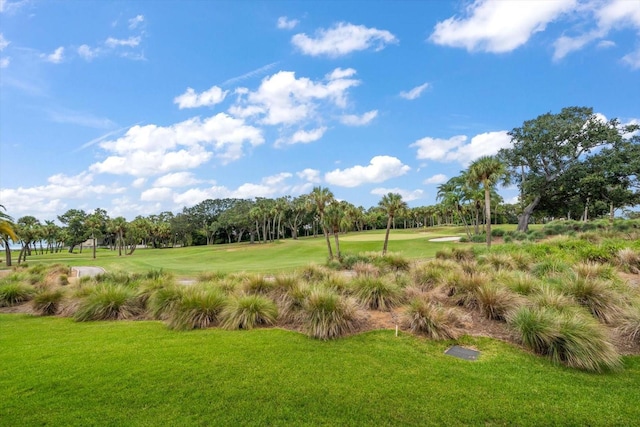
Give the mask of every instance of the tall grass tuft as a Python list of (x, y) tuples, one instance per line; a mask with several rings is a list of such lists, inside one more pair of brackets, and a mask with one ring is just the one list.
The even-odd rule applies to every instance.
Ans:
[(411, 271), (411, 276), (414, 285), (424, 291), (430, 290), (443, 283), (445, 276), (445, 270), (436, 266), (431, 263), (425, 263), (414, 267)]
[(169, 315), (168, 328), (182, 330), (201, 329), (217, 325), (220, 319), (220, 314), (226, 303), (227, 298), (220, 290), (213, 288), (204, 288), (195, 286), (185, 289), (178, 301), (174, 303)]
[(630, 341), (640, 343), (640, 303), (635, 303), (637, 304), (629, 306), (621, 318), (619, 326), (617, 328), (621, 335), (625, 337)]
[(81, 301), (74, 315), (74, 320), (79, 321), (111, 320), (132, 319), (142, 314), (144, 309), (135, 291), (129, 287), (124, 285), (102, 284), (92, 289), (90, 293)]
[(278, 310), (276, 304), (268, 298), (260, 295), (253, 295), (249, 294), (231, 298), (221, 313), (222, 321), (221, 326), (225, 329), (233, 330), (238, 329), (243, 329), (248, 330), (260, 325), (272, 325), (276, 323), (278, 316)]
[(385, 271), (398, 272), (409, 271), (411, 264), (408, 258), (396, 253), (388, 253), (383, 256), (375, 259), (374, 258), (374, 263), (378, 266)]
[(624, 304), (622, 299), (618, 293), (612, 289), (609, 282), (595, 279), (589, 279), (573, 276), (568, 279), (564, 286), (564, 291), (575, 299), (579, 304), (588, 308), (594, 316), (604, 323), (611, 324), (615, 323), (623, 313), (624, 309)]
[(267, 294), (274, 290), (275, 286), (275, 282), (267, 278), (263, 275), (259, 274), (252, 274), (248, 275), (242, 283), (242, 290), (247, 293), (256, 294)]
[(618, 265), (623, 271), (634, 274), (640, 274), (640, 252), (634, 250), (630, 248), (625, 248), (619, 250), (616, 254), (615, 259), (616, 265)]
[(303, 279), (310, 283), (317, 283), (323, 280), (328, 276), (330, 272), (325, 268), (317, 264), (310, 264), (300, 269), (300, 274)]
[(221, 272), (210, 271), (206, 271), (204, 272), (200, 272), (197, 277), (197, 281), (202, 283), (207, 282), (218, 281), (224, 279), (226, 276), (226, 274)]
[(532, 266), (531, 272), (536, 276), (541, 278), (551, 276), (557, 276), (568, 272), (570, 268), (569, 265), (560, 260), (549, 258), (551, 259), (546, 259)]
[(409, 305), (403, 315), (403, 324), (413, 333), (420, 334), (436, 340), (455, 339), (458, 337), (458, 332), (455, 326), (457, 320), (453, 311), (437, 305), (424, 298), (415, 298), (410, 301)]
[(52, 289), (46, 289), (37, 293), (32, 300), (32, 305), (33, 311), (37, 314), (45, 316), (46, 315), (55, 315), (59, 310), (61, 302), (64, 297), (64, 292), (60, 289), (50, 290)]
[(310, 286), (305, 282), (296, 282), (296, 284), (287, 289), (287, 292), (280, 295), (276, 301), (279, 309), (279, 316), (282, 321), (286, 323), (297, 323), (300, 319), (300, 314), (305, 304), (306, 299), (310, 293)]
[(489, 265), (495, 270), (514, 270), (518, 267), (516, 263), (512, 257), (508, 254), (498, 253), (492, 252), (485, 255), (481, 260), (485, 264)]
[(597, 279), (601, 279), (610, 280), (615, 278), (615, 273), (613, 269), (610, 265), (597, 263), (593, 262), (578, 262), (571, 267), (573, 271), (578, 277), (591, 280)]
[(539, 354), (549, 357), (555, 363), (561, 363), (571, 367), (589, 371), (599, 372), (614, 369), (621, 367), (621, 360), (613, 345), (606, 339), (606, 333), (602, 326), (587, 317), (572, 313), (567, 314), (543, 308), (520, 307), (509, 319), (509, 323), (517, 333), (521, 342), (528, 348)]
[(360, 277), (364, 276), (365, 277), (379, 277), (381, 273), (380, 268), (368, 262), (359, 261), (354, 264), (352, 268), (356, 275)]
[(184, 286), (173, 284), (164, 286), (157, 289), (149, 296), (147, 304), (149, 312), (154, 319), (165, 320), (169, 317), (176, 305), (181, 299), (186, 289)]
[(35, 293), (35, 288), (32, 286), (21, 282), (10, 280), (5, 280), (0, 286), (0, 307), (6, 307), (18, 305), (28, 301), (32, 299)]
[(507, 288), (493, 283), (487, 282), (478, 287), (474, 294), (481, 313), (487, 318), (493, 320), (505, 320), (508, 314), (524, 303), (522, 298), (512, 292)]
[(324, 340), (338, 338), (354, 331), (357, 325), (358, 320), (357, 315), (357, 305), (354, 300), (344, 297), (332, 291), (323, 289), (315, 289), (310, 292), (303, 309), (303, 318), (307, 334), (311, 337)]
[(553, 309), (560, 312), (576, 305), (573, 299), (556, 288), (548, 284), (545, 284), (536, 289), (536, 291), (530, 295), (530, 299), (535, 306), (542, 308)]
[(353, 294), (360, 304), (370, 309), (386, 311), (399, 304), (402, 292), (400, 288), (394, 283), (384, 278), (365, 277), (361, 277), (353, 280), (350, 285)]
[(506, 274), (502, 274), (496, 277), (497, 282), (504, 286), (521, 295), (529, 295), (540, 287), (540, 281), (536, 278), (528, 273), (519, 271), (514, 272), (509, 272)]

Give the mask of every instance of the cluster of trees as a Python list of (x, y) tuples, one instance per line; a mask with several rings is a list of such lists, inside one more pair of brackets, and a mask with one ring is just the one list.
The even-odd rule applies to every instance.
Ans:
[[(438, 187), (438, 204), (409, 209), (399, 194), (390, 193), (382, 197), (378, 205), (369, 209), (336, 199), (328, 188), (316, 187), (310, 193), (296, 197), (241, 199), (207, 199), (178, 213), (164, 212), (128, 221), (123, 217), (110, 218), (105, 209), (97, 209), (92, 213), (73, 208), (58, 217), (59, 225), (52, 221), (41, 221), (30, 215), (15, 221), (0, 209), (0, 242), (5, 248), (8, 266), (11, 262), (9, 240), (23, 244), (17, 262), (24, 260), (33, 251), (54, 252), (66, 249), (71, 252), (91, 238), (94, 258), (96, 243), (130, 256), (140, 244), (155, 247), (202, 245), (248, 241), (252, 243), (323, 234), (326, 241), (329, 258), (340, 257), (339, 235), (345, 231), (387, 228), (382, 253), (386, 252), (390, 228), (408, 228), (455, 224), (464, 225), (468, 235), (486, 233), (488, 246), (491, 242), (491, 223), (517, 223), (519, 231), (526, 231), (530, 222), (579, 215), (585, 222), (588, 217), (613, 216), (616, 209), (640, 204), (640, 138), (638, 125), (621, 126), (616, 119), (606, 121), (594, 114), (591, 108), (569, 107), (556, 114), (547, 113), (511, 131), (512, 147), (500, 151), (498, 155), (481, 157), (459, 174)], [(516, 183), (520, 191), (520, 204), (505, 204), (496, 189), (498, 184)], [(334, 238), (334, 250), (330, 238)]]

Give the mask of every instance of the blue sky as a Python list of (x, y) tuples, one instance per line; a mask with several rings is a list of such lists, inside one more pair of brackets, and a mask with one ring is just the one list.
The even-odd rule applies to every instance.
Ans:
[[(90, 211), (99, 207), (128, 218), (169, 210), (175, 212), (208, 198), (297, 196), (319, 185), (329, 187), (336, 197), (367, 208), (376, 204), (389, 191), (401, 193), (410, 206), (435, 204), (438, 185), (463, 170), (471, 160), (509, 146), (508, 131), (541, 114), (570, 106), (589, 106), (608, 118), (618, 117), (623, 124), (640, 120), (640, 1), (405, 1), (72, 1), (0, 0), (0, 202), (15, 219), (26, 214), (49, 220), (73, 207)], [(514, 189), (501, 189), (506, 200), (512, 200), (518, 192)]]

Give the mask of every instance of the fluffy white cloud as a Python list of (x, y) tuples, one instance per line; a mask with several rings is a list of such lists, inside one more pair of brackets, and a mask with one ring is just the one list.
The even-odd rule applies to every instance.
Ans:
[(313, 56), (322, 56), (337, 57), (346, 55), (352, 52), (366, 50), (372, 47), (377, 51), (383, 49), (386, 45), (398, 42), (397, 38), (391, 33), (385, 30), (379, 30), (375, 28), (368, 28), (362, 25), (356, 25), (342, 22), (328, 29), (320, 29), (316, 32), (315, 37), (310, 37), (303, 33), (297, 34), (293, 36), (291, 41), (302, 53)]
[(314, 129), (308, 131), (304, 130), (299, 130), (294, 133), (291, 137), (278, 139), (275, 144), (276, 146), (291, 145), (300, 143), (304, 144), (312, 142), (319, 140), (323, 136), (327, 129), (326, 127), (322, 127)]
[(423, 91), (429, 87), (429, 83), (425, 83), (416, 87), (415, 87), (408, 91), (403, 91), (400, 93), (400, 97), (401, 97), (408, 100), (412, 100), (417, 99), (421, 95)]
[(622, 58), (622, 61), (627, 64), (633, 69), (640, 69), (640, 49), (637, 50), (626, 55)]
[(282, 16), (278, 18), (277, 24), (277, 28), (282, 29), (287, 29), (289, 30), (294, 28), (299, 24), (299, 20), (295, 19), (289, 19), (285, 16)]
[(84, 59), (88, 61), (89, 61), (93, 59), (98, 56), (100, 50), (92, 48), (86, 44), (82, 44), (84, 45), (79, 46), (77, 50), (78, 55)]
[(204, 119), (197, 117), (166, 127), (151, 125), (131, 127), (124, 136), (116, 140), (100, 142), (100, 147), (111, 154), (104, 161), (92, 164), (90, 170), (97, 173), (128, 174), (136, 176), (150, 176), (173, 171), (191, 169), (206, 163), (215, 155), (225, 163), (242, 157), (245, 145), (256, 146), (263, 143), (264, 139), (260, 130), (252, 126), (246, 125), (243, 120), (231, 117), (223, 113)]
[(219, 103), (223, 101), (229, 91), (223, 91), (219, 86), (212, 86), (211, 88), (199, 94), (192, 88), (187, 88), (186, 92), (174, 98), (174, 103), (178, 104), (179, 109), (194, 108), (205, 106), (211, 106)]
[(182, 187), (201, 183), (202, 181), (194, 177), (194, 175), (190, 172), (177, 172), (168, 174), (167, 174), (156, 179), (154, 183), (153, 182), (153, 187), (168, 187), (173, 188), (178, 187)]
[(448, 46), (465, 48), (469, 51), (483, 51), (495, 53), (508, 52), (513, 50), (526, 43), (533, 34), (544, 30), (548, 24), (562, 15), (575, 9), (578, 0), (563, 0), (547, 1), (531, 0), (509, 1), (494, 1), (476, 0), (466, 8), (466, 16), (462, 18), (452, 17), (436, 24), (434, 31), (429, 39), (436, 44)]
[(370, 183), (377, 183), (385, 181), (392, 178), (404, 175), (410, 170), (409, 166), (403, 164), (398, 158), (389, 156), (374, 156), (371, 160), (369, 165), (365, 166), (358, 165), (348, 168), (342, 170), (336, 169), (325, 174), (325, 181), (330, 184), (343, 187), (356, 187), (363, 184)]
[(290, 71), (281, 71), (263, 79), (259, 88), (255, 92), (239, 93), (240, 98), (238, 104), (229, 109), (230, 113), (237, 117), (257, 117), (261, 123), (268, 125), (290, 125), (307, 121), (314, 118), (317, 110), (327, 104), (342, 108), (346, 107), (348, 89), (360, 84), (359, 80), (348, 78), (354, 74), (355, 70), (336, 69), (325, 77), (325, 80), (315, 81), (304, 77), (296, 78), (295, 73)]
[(0, 51), (4, 50), (10, 43), (10, 41), (6, 40), (3, 35), (3, 33), (0, 33)]
[(121, 194), (125, 192), (126, 188), (113, 185), (100, 185), (94, 184), (94, 175), (83, 171), (80, 175), (70, 176), (63, 174), (57, 174), (49, 177), (46, 185), (31, 187), (21, 187), (14, 189), (4, 188), (0, 189), (0, 199), (13, 216), (18, 217), (25, 215), (49, 215), (62, 213), (67, 207), (66, 200), (77, 200), (88, 198), (95, 200), (105, 195)]
[(308, 168), (305, 169), (296, 173), (297, 176), (302, 179), (309, 182), (314, 183), (319, 183), (321, 182), (320, 171), (314, 169)]
[(138, 15), (128, 20), (129, 25), (129, 29), (134, 29), (144, 22), (144, 16), (142, 15)]
[(424, 194), (423, 190), (418, 189), (414, 191), (397, 188), (374, 188), (370, 193), (374, 195), (384, 196), (390, 193), (400, 194), (404, 202), (408, 202), (422, 198)]
[(57, 64), (61, 62), (63, 62), (62, 61), (64, 57), (64, 47), (59, 47), (53, 51), (51, 54), (42, 54), (40, 55), (45, 61)]
[(134, 188), (141, 188), (146, 184), (147, 180), (147, 179), (142, 177), (134, 180), (131, 185)]
[(373, 110), (360, 115), (361, 116), (355, 115), (344, 115), (340, 117), (340, 121), (344, 124), (350, 126), (363, 126), (369, 124), (372, 120), (376, 118), (378, 114), (378, 110)]
[(457, 161), (465, 165), (482, 156), (490, 155), (494, 155), (502, 148), (506, 148), (510, 146), (511, 138), (506, 131), (498, 131), (494, 132), (487, 132), (474, 136), (467, 145), (468, 136), (462, 135), (458, 135), (447, 139), (443, 139), (427, 137), (420, 139), (409, 146), (417, 148), (417, 158), (433, 160), (445, 162)]
[(434, 184), (440, 184), (446, 182), (448, 179), (446, 175), (442, 174), (437, 174), (428, 178), (423, 181), (423, 184), (427, 185)]
[(165, 187), (156, 187), (152, 188), (146, 190), (141, 193), (140, 200), (150, 202), (158, 201), (156, 202), (164, 201), (173, 200), (173, 192), (171, 188)]
[(10, 62), (10, 57), (2, 57), (4, 58), (0, 58), (0, 68), (6, 68), (9, 66)]
[(141, 40), (140, 36), (133, 36), (126, 39), (119, 39), (110, 37), (106, 39), (105, 44), (107, 47), (114, 48), (121, 46), (128, 47), (135, 47), (139, 45)]

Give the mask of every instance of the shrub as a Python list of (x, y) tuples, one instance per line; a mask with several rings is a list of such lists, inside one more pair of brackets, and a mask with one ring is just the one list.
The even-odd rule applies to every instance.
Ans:
[(571, 367), (591, 371), (600, 372), (604, 370), (615, 369), (621, 366), (620, 358), (614, 347), (606, 338), (606, 333), (601, 326), (584, 316), (580, 316), (575, 313), (563, 314), (556, 311), (542, 308), (520, 307), (509, 319), (509, 323), (517, 333), (521, 342), (528, 348), (539, 354), (549, 357), (555, 363), (561, 363)]
[(505, 320), (507, 315), (516, 308), (522, 304), (522, 300), (515, 294), (506, 288), (492, 283), (487, 282), (478, 287), (474, 294), (481, 312), (487, 319), (498, 320)]
[(503, 240), (505, 244), (506, 243), (512, 243), (513, 241), (513, 237), (509, 235), (506, 235)]
[(143, 308), (134, 290), (124, 285), (104, 284), (94, 288), (80, 303), (74, 316), (74, 320), (78, 321), (111, 320), (130, 319), (138, 316), (143, 313)]
[(60, 289), (52, 290), (46, 289), (36, 294), (32, 301), (32, 307), (35, 313), (42, 315), (53, 315), (57, 313), (64, 295), (63, 291)]
[(169, 322), (168, 326), (173, 329), (185, 330), (206, 328), (211, 326), (215, 326), (219, 321), (220, 314), (226, 303), (226, 297), (223, 293), (216, 289), (203, 288), (197, 287), (191, 287), (185, 289), (180, 298), (174, 303), (169, 315)]
[(403, 315), (403, 324), (413, 333), (420, 334), (436, 340), (456, 339), (458, 335), (455, 325), (457, 320), (453, 311), (434, 304), (424, 298), (414, 298), (410, 302), (408, 307)]
[(401, 294), (400, 288), (394, 283), (382, 278), (361, 277), (354, 279), (351, 283), (351, 289), (358, 302), (369, 309), (380, 310), (388, 310), (396, 305), (400, 302)]
[(484, 234), (475, 234), (471, 236), (470, 241), (473, 243), (485, 243), (486, 241), (486, 235)]
[(35, 292), (33, 286), (20, 282), (7, 280), (2, 284), (0, 284), (0, 307), (7, 307), (17, 305), (28, 301), (32, 299)]
[(492, 236), (495, 237), (503, 237), (505, 234), (505, 230), (500, 228), (492, 228), (491, 233)]
[(276, 304), (268, 298), (258, 295), (242, 295), (231, 299), (221, 313), (222, 321), (222, 327), (226, 329), (243, 329), (248, 330), (260, 325), (274, 325), (278, 316), (278, 310)]
[(594, 316), (603, 322), (609, 324), (614, 323), (620, 316), (623, 312), (623, 308), (622, 301), (618, 293), (614, 291), (608, 283), (600, 280), (594, 280), (577, 277), (570, 277), (568, 281), (564, 286), (565, 292), (574, 298), (579, 304), (588, 308)]
[(314, 289), (310, 293), (305, 303), (303, 310), (304, 321), (307, 334), (311, 337), (324, 340), (338, 338), (354, 331), (357, 323), (357, 305), (354, 301), (329, 290), (319, 289)]
[(355, 265), (362, 263), (368, 264), (371, 262), (371, 258), (363, 254), (343, 254), (341, 261), (342, 266), (346, 269), (354, 269)]

